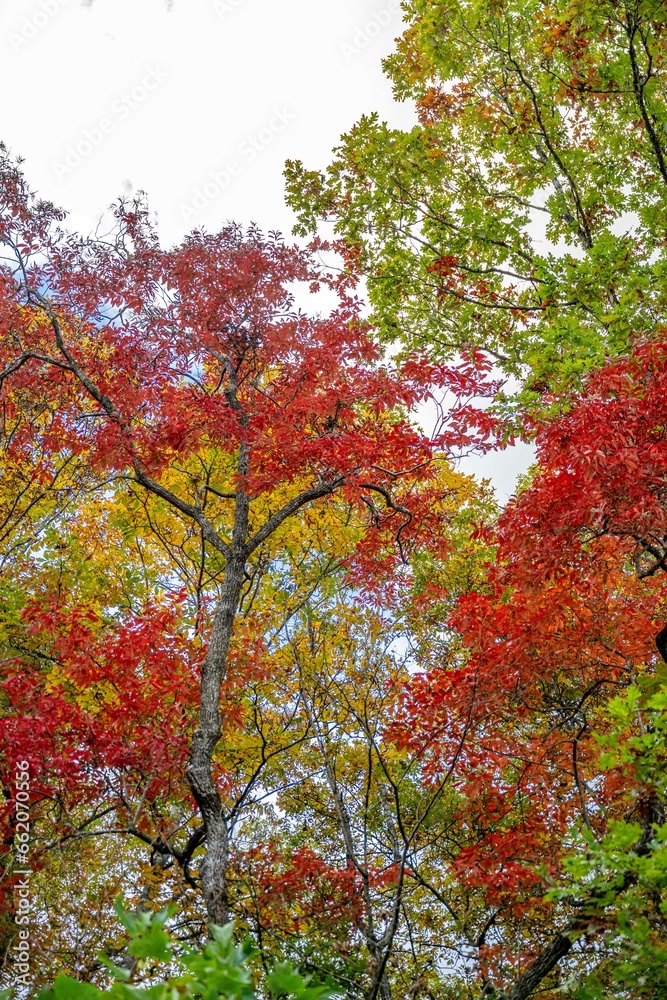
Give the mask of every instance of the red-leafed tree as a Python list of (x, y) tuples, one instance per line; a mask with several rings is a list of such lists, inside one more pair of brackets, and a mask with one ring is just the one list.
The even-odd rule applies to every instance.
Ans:
[[(120, 204), (115, 211), (113, 234), (105, 239), (81, 239), (60, 229), (61, 215), (50, 205), (34, 200), (16, 166), (3, 159), (0, 235), (4, 259), (0, 275), (1, 379), (7, 411), (20, 399), (39, 399), (50, 415), (48, 426), (20, 427), (10, 447), (30, 449), (47, 464), (51, 453), (75, 455), (97, 477), (99, 487), (123, 477), (197, 527), (203, 544), (225, 565), (201, 669), (199, 708), (187, 760), (186, 777), (202, 818), (206, 853), (199, 875), (210, 920), (223, 924), (229, 917), (226, 876), (229, 859), (229, 834), (213, 761), (221, 734), (221, 689), (227, 674), (232, 635), (244, 583), (259, 570), (252, 562), (264, 543), (290, 519), (310, 505), (338, 497), (371, 521), (354, 558), (367, 575), (401, 562), (423, 533), (437, 546), (436, 486), (430, 491), (435, 443), (417, 432), (404, 415), (424, 396), (436, 373), (411, 358), (402, 370), (385, 363), (362, 320), (350, 285), (318, 267), (309, 252), (284, 245), (278, 237), (230, 227), (213, 236), (195, 232), (174, 250), (161, 250), (142, 203)], [(170, 663), (188, 654), (185, 640), (170, 640), (164, 650), (144, 636), (128, 658), (122, 644), (139, 642), (131, 629), (121, 629), (93, 659), (99, 671), (145, 679), (146, 686), (166, 684)], [(78, 669), (82, 686), (99, 680), (79, 646), (89, 640), (84, 623), (70, 624), (58, 640), (72, 677)], [(312, 293), (323, 290), (336, 301), (332, 312), (312, 317), (295, 308), (296, 288)], [(117, 712), (160, 712), (154, 698), (142, 708), (137, 691)], [(168, 702), (178, 715), (179, 694), (189, 675), (185, 669)], [(123, 727), (115, 727), (108, 750), (117, 756)], [(46, 626), (43, 612), (33, 608), (34, 629)], [(195, 468), (191, 461), (204, 453), (218, 457)], [(151, 677), (151, 656), (158, 658), (156, 678)], [(138, 730), (128, 721), (127, 739)], [(9, 686), (26, 684), (18, 675)], [(77, 730), (74, 715), (67, 728)]]
[[(493, 526), (479, 533), (495, 550), (483, 587), (461, 596), (447, 623), (462, 645), (445, 670), (439, 663), (409, 683), (389, 731), (393, 739), (422, 755), (424, 781), (436, 781), (448, 772), (461, 798), (458, 845), (451, 869), (459, 883), (483, 898), (489, 921), (479, 942), (483, 989), (490, 993), (504, 982), (510, 1000), (521, 1000), (555, 984), (559, 966), (566, 958), (572, 971), (601, 975), (600, 982), (614, 982), (613, 962), (623, 976), (623, 942), (633, 938), (632, 918), (638, 895), (645, 925), (630, 949), (639, 968), (643, 960), (653, 977), (664, 953), (664, 893), (660, 877), (639, 879), (632, 864), (650, 869), (650, 852), (660, 852), (667, 814), (660, 764), (664, 754), (658, 651), (667, 660), (665, 619), (667, 530), (667, 460), (664, 407), (667, 384), (667, 346), (658, 339), (638, 344), (633, 354), (611, 361), (588, 377), (583, 392), (571, 397), (564, 412), (535, 428), (538, 462), (533, 473)], [(567, 884), (574, 828), (583, 829), (598, 867), (587, 883), (571, 886), (561, 905), (543, 901), (547, 889)], [(636, 825), (625, 847), (631, 858), (625, 870), (610, 860), (618, 823)], [(638, 692), (626, 719), (619, 697), (626, 689)], [(576, 941), (593, 947), (573, 950)], [(522, 972), (513, 970), (518, 955)]]
[(584, 391), (568, 401), (565, 415), (538, 428), (537, 441), (539, 472), (530, 488), (515, 503), (502, 529), (518, 553), (522, 544), (525, 556), (529, 537), (538, 557), (524, 562), (538, 578), (562, 564), (564, 559), (585, 560), (603, 538), (617, 539), (625, 556), (631, 560), (639, 578), (644, 579), (666, 569), (667, 521), (667, 494), (665, 490), (665, 470), (667, 466), (667, 445), (664, 422), (664, 401), (667, 384), (667, 345), (662, 334), (651, 340), (638, 343), (630, 354), (610, 362), (589, 377)]

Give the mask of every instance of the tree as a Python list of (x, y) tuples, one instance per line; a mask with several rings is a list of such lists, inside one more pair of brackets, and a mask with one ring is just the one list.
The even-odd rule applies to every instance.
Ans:
[(254, 935), (272, 953), (280, 954), (317, 973), (329, 972), (349, 997), (390, 999), (438, 982), (436, 963), (446, 949), (429, 939), (423, 896), (429, 865), (438, 867), (436, 843), (445, 841), (449, 791), (447, 778), (431, 786), (420, 784), (420, 761), (385, 739), (385, 729), (396, 708), (396, 699), (409, 677), (404, 658), (395, 651), (405, 642), (405, 629), (388, 615), (357, 607), (347, 594), (338, 593), (334, 608), (310, 607), (300, 621), (292, 622), (282, 654), (297, 677), (302, 726), (311, 735), (290, 767), (278, 800), (279, 812), (266, 828), (267, 843), (255, 846), (237, 861), (248, 900), (244, 916)]
[[(0, 233), (7, 258), (2, 270), (3, 329), (1, 380), (7, 392), (27, 398), (47, 392), (53, 414), (46, 445), (62, 454), (81, 457), (103, 491), (124, 483), (169, 511), (172, 521), (195, 527), (202, 554), (220, 563), (206, 649), (199, 657), (195, 636), (186, 634), (177, 602), (147, 602), (141, 611), (118, 616), (101, 631), (93, 611), (41, 600), (26, 610), (31, 630), (52, 643), (51, 653), (80, 688), (108, 681), (118, 688), (100, 721), (112, 714), (118, 738), (99, 737), (94, 748), (96, 767), (138, 768), (137, 798), (159, 796), (179, 781), (188, 733), (181, 726), (193, 708), (192, 674), (201, 666), (200, 696), (187, 764), (187, 781), (203, 821), (179, 855), (158, 835), (133, 828), (155, 850), (188, 865), (194, 850), (206, 842), (199, 876), (210, 920), (223, 924), (228, 918), (229, 827), (216, 777), (218, 745), (225, 723), (221, 709), (240, 601), (261, 581), (263, 546), (310, 505), (340, 500), (371, 521), (349, 561), (363, 574), (393, 571), (423, 536), (436, 546), (439, 515), (433, 512), (434, 450), (447, 442), (427, 440), (404, 416), (438, 379), (448, 376), (414, 357), (397, 369), (384, 362), (359, 314), (347, 280), (333, 277), (316, 267), (310, 253), (284, 246), (278, 237), (230, 228), (217, 235), (193, 234), (172, 251), (161, 251), (141, 203), (121, 204), (115, 210), (115, 232), (105, 240), (81, 239), (59, 229), (60, 213), (32, 197), (18, 169), (4, 158), (2, 178), (5, 210)], [(52, 701), (52, 725), (44, 727), (45, 741), (63, 738), (61, 777), (76, 781), (82, 772), (74, 748), (90, 721), (86, 709), (58, 693)], [(16, 712), (22, 702), (44, 710), (41, 670), (11, 672), (6, 688)], [(327, 317), (310, 317), (294, 309), (293, 285), (335, 293), (338, 305)], [(40, 758), (19, 740), (11, 752), (29, 760), (42, 780)], [(235, 684), (250, 676), (254, 663), (250, 654)], [(21, 728), (12, 720), (4, 725), (15, 735)], [(149, 774), (141, 772), (141, 759), (151, 761)]]
[[(505, 418), (500, 440), (518, 432), (536, 440), (538, 465), (494, 527), (479, 536), (497, 548), (485, 582), (472, 588), (446, 616), (453, 659), (414, 680), (393, 727), (397, 739), (424, 756), (424, 780), (447, 769), (459, 726), (469, 727), (454, 779), (465, 804), (454, 870), (489, 916), (479, 955), (480, 994), (523, 998), (560, 985), (578, 996), (638, 995), (661, 987), (660, 962), (664, 946), (662, 858), (666, 802), (654, 745), (661, 745), (661, 679), (653, 638), (665, 658), (664, 604), (665, 530), (662, 394), (664, 375), (665, 35), (663, 6), (653, 3), (501, 4), (416, 1), (406, 5), (406, 30), (385, 66), (399, 98), (415, 100), (419, 124), (409, 131), (392, 130), (373, 116), (364, 117), (342, 141), (332, 165), (324, 173), (287, 163), (288, 195), (304, 235), (329, 222), (349, 269), (364, 272), (380, 335), (411, 350), (418, 344), (433, 358), (486, 354), (519, 384), (513, 400), (497, 392), (494, 410)], [(587, 854), (579, 863), (568, 849), (584, 843)], [(617, 767), (599, 747), (613, 743)]]
[(484, 0), (416, 0), (404, 5), (406, 26), (395, 53), (384, 62), (398, 99), (415, 101), (418, 123), (407, 132), (390, 128), (374, 115), (365, 116), (342, 140), (332, 165), (322, 172), (287, 163), (288, 197), (304, 234), (329, 219), (351, 267), (366, 274), (374, 321), (386, 339), (425, 346), (431, 357), (449, 357), (472, 347), (488, 352), (502, 370), (522, 381), (524, 405), (540, 409), (542, 394), (580, 387), (582, 374), (636, 341), (659, 331), (664, 321), (664, 224), (667, 187), (664, 87), (666, 34), (663, 6), (650, 0), (623, 2), (488, 3)]
[[(665, 346), (656, 341), (636, 345), (633, 355), (617, 358), (587, 377), (582, 393), (571, 396), (567, 414), (543, 423), (536, 435), (538, 466), (492, 527), (482, 533), (497, 548), (484, 585), (462, 596), (448, 621), (468, 652), (448, 671), (439, 665), (414, 680), (392, 727), (400, 744), (421, 753), (427, 777), (446, 771), (463, 722), (468, 729), (454, 779), (465, 806), (461, 821), (470, 833), (460, 840), (455, 865), (457, 878), (477, 892), (492, 921), (495, 951), (479, 955), (483, 990), (517, 1000), (556, 986), (567, 968), (572, 996), (650, 995), (660, 988), (665, 937), (663, 847), (667, 826), (662, 755), (664, 736), (664, 671), (656, 653), (664, 658), (664, 410)], [(519, 954), (521, 965), (514, 972), (511, 956)]]
[[(288, 190), (304, 234), (329, 219), (348, 273), (329, 274), (313, 255), (251, 230), (193, 234), (172, 251), (161, 250), (141, 201), (118, 205), (110, 238), (84, 240), (61, 231), (59, 212), (33, 199), (15, 165), (3, 160), (2, 380), (7, 421), (5, 477), (0, 504), (21, 570), (1, 627), (6, 655), (2, 730), (17, 757), (32, 763), (42, 846), (60, 844), (64, 875), (45, 860), (40, 890), (72, 880), (70, 856), (86, 861), (95, 875), (111, 855), (89, 847), (96, 836), (132, 837), (111, 873), (130, 887), (137, 924), (173, 895), (183, 937), (201, 938), (198, 892), (214, 925), (234, 915), (257, 941), (265, 974), (276, 957), (337, 978), (353, 997), (526, 998), (564, 994), (580, 1000), (657, 995), (664, 987), (666, 815), (664, 767), (666, 519), (664, 419), (665, 18), (659, 3), (415, 2), (406, 5), (406, 32), (386, 65), (399, 96), (416, 100), (420, 123), (406, 134), (366, 117), (346, 138), (325, 175), (288, 166)], [(517, 429), (536, 443), (538, 463), (503, 512), (445, 461), (457, 449), (511, 439)], [(410, 408), (445, 389), (456, 399), (431, 440), (409, 423)], [(375, 327), (401, 354), (385, 358), (353, 295), (359, 272), (368, 282)], [(325, 317), (298, 312), (295, 299), (323, 291), (337, 303)], [(493, 378), (493, 368), (520, 381), (513, 400)], [(84, 967), (95, 936), (87, 930), (78, 961)], [(124, 940), (113, 942), (117, 962), (128, 959)], [(471, 405), (480, 394), (495, 404), (491, 412)], [(109, 927), (108, 890), (97, 911)], [(136, 844), (149, 856), (139, 872)]]

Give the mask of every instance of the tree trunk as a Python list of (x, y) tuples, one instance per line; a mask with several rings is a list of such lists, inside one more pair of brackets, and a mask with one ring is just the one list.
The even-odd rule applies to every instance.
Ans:
[(201, 877), (202, 889), (206, 904), (209, 922), (223, 927), (230, 920), (229, 901), (227, 883), (227, 873), (229, 861), (229, 834), (225, 815), (221, 815), (217, 820), (207, 824), (206, 849), (206, 856), (201, 868)]
[(208, 650), (202, 665), (200, 692), (199, 725), (193, 736), (189, 761), (186, 773), (191, 790), (201, 812), (206, 834), (206, 856), (201, 868), (201, 882), (209, 921), (223, 926), (229, 919), (229, 906), (226, 877), (229, 858), (229, 836), (225, 812), (212, 774), (212, 758), (221, 734), (220, 705), (220, 690), (226, 674), (230, 642), (244, 579), (245, 553), (238, 544), (233, 549), (225, 569), (221, 598), (217, 606)]

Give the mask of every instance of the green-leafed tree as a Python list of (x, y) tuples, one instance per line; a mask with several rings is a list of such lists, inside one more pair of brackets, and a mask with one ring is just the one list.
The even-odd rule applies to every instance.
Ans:
[(521, 378), (526, 401), (536, 405), (543, 393), (576, 386), (583, 372), (641, 338), (652, 337), (664, 325), (667, 214), (667, 108), (666, 101), (667, 7), (659, 0), (553, 0), (408, 0), (404, 5), (405, 32), (384, 65), (399, 99), (415, 103), (416, 121), (412, 130), (392, 129), (372, 113), (362, 118), (342, 139), (331, 165), (321, 172), (290, 161), (287, 170), (288, 198), (303, 234), (316, 230), (322, 220), (330, 221), (351, 266), (365, 274), (375, 321), (385, 337), (445, 358), (475, 347), (489, 353), (506, 373)]

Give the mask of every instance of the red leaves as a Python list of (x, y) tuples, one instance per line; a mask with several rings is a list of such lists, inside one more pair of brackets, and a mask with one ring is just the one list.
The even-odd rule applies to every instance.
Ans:
[(175, 611), (148, 607), (140, 617), (131, 615), (112, 625), (104, 625), (96, 615), (79, 606), (69, 610), (56, 603), (42, 605), (32, 604), (24, 612), (28, 630), (54, 666), (50, 669), (40, 669), (27, 659), (5, 678), (3, 689), (16, 714), (0, 720), (0, 727), (17, 759), (24, 758), (31, 761), (36, 786), (48, 795), (54, 786), (77, 798), (85, 796), (91, 773), (94, 787), (104, 770), (134, 768), (155, 778), (154, 796), (181, 777), (183, 756), (187, 753), (188, 726), (184, 726), (196, 704), (196, 651), (179, 631)]
[[(424, 397), (435, 374), (425, 362), (412, 359), (402, 368), (379, 365), (380, 353), (345, 286), (316, 266), (311, 252), (285, 246), (279, 239), (231, 227), (215, 235), (194, 234), (168, 253), (159, 249), (141, 206), (118, 206), (118, 245), (131, 244), (135, 250), (110, 254), (108, 244), (55, 235), (45, 242), (43, 268), (27, 272), (30, 286), (45, 289), (37, 297), (26, 284), (13, 284), (6, 273), (4, 307), (12, 324), (21, 298), (32, 298), (31, 310), (22, 319), (24, 348), (41, 356), (24, 358), (11, 383), (19, 391), (35, 393), (34, 377), (54, 377), (49, 398), (58, 416), (58, 448), (88, 454), (91, 467), (126, 472), (140, 467), (157, 478), (175, 460), (205, 447), (219, 447), (232, 456), (243, 445), (249, 458), (242, 487), (253, 497), (306, 477), (314, 484), (342, 477), (351, 485), (366, 480), (374, 465), (391, 469), (420, 468), (429, 459), (432, 445), (395, 413), (400, 408), (410, 409)], [(310, 317), (296, 310), (293, 289), (299, 285), (317, 286), (324, 281), (337, 294), (336, 308), (326, 317)], [(11, 337), (4, 340), (2, 363), (12, 368), (21, 349)]]
[[(25, 358), (11, 336), (3, 342), (1, 364), (11, 367), (11, 389), (35, 399), (46, 381), (53, 423), (41, 440), (41, 447), (84, 456), (94, 474), (148, 475), (157, 481), (208, 448), (228, 456), (229, 478), (222, 492), (242, 489), (252, 501), (279, 490), (340, 489), (368, 523), (369, 533), (359, 557), (365, 575), (402, 560), (424, 530), (432, 539), (438, 530), (428, 486), (434, 449), (448, 450), (495, 436), (496, 420), (460, 399), (493, 392), (487, 361), (475, 352), (451, 370), (415, 356), (396, 364), (385, 363), (348, 284), (317, 265), (313, 251), (284, 245), (278, 237), (230, 227), (215, 235), (193, 233), (172, 251), (161, 251), (141, 203), (117, 207), (116, 246), (54, 232), (44, 242), (41, 267), (19, 260), (12, 278), (5, 270), (5, 308), (9, 322), (21, 321)], [(433, 441), (412, 426), (406, 415), (436, 388), (453, 391), (458, 400), (448, 424)], [(333, 310), (326, 316), (308, 316), (295, 307), (296, 288), (324, 286), (336, 297)], [(192, 490), (178, 498), (192, 508)], [(30, 208), (23, 215), (29, 229)], [(29, 311), (18, 302), (30, 300)]]
[(461, 850), (453, 865), (462, 882), (468, 886), (484, 888), (487, 902), (490, 906), (518, 905), (516, 897), (519, 892), (539, 885), (542, 881), (535, 871), (536, 866), (544, 863), (544, 845), (535, 834), (519, 834), (516, 830), (508, 834), (490, 834), (479, 844)]
[(447, 277), (454, 273), (459, 264), (459, 258), (452, 255), (442, 255), (428, 265), (428, 270), (440, 277)]
[[(584, 394), (574, 399), (568, 413), (539, 430), (537, 441), (540, 472), (534, 483), (508, 510), (500, 525), (501, 547), (531, 566), (542, 577), (566, 562), (574, 566), (586, 558), (580, 542), (585, 538), (592, 542), (605, 535), (618, 539), (623, 553), (642, 552), (645, 541), (660, 550), (667, 527), (666, 497), (667, 443), (664, 416), (664, 401), (667, 388), (667, 343), (659, 342), (637, 346), (632, 356), (618, 359), (590, 377)], [(539, 553), (539, 559), (529, 560), (527, 548)], [(647, 556), (648, 569), (657, 564)], [(596, 542), (595, 552), (604, 552)]]
[(257, 900), (257, 906), (261, 922), (264, 927), (286, 933), (307, 933), (313, 924), (336, 934), (348, 934), (360, 917), (363, 907), (358, 874), (353, 867), (337, 868), (326, 861), (309, 848), (303, 848), (286, 855), (270, 844), (257, 846), (245, 856), (237, 859), (239, 869), (248, 867)]
[(540, 428), (537, 441), (540, 464), (535, 480), (503, 511), (495, 530), (486, 529), (483, 540), (497, 546), (497, 562), (488, 568), (486, 592), (463, 595), (447, 623), (463, 645), (455, 669), (444, 667), (414, 678), (403, 691), (387, 736), (421, 758), (425, 781), (450, 780), (461, 800), (460, 820), (469, 833), (452, 865), (462, 883), (480, 890), (493, 907), (511, 906), (513, 912), (538, 897), (545, 867), (556, 877), (566, 831), (575, 821), (585, 821), (602, 833), (609, 818), (623, 816), (635, 778), (618, 770), (602, 780), (599, 761), (600, 747), (590, 733), (605, 731), (604, 703), (655, 661), (654, 635), (664, 620), (665, 587), (661, 573), (667, 537), (667, 427), (664, 402), (667, 394), (667, 342), (639, 345), (632, 357), (617, 359), (589, 377), (586, 391), (574, 399), (567, 413)]

